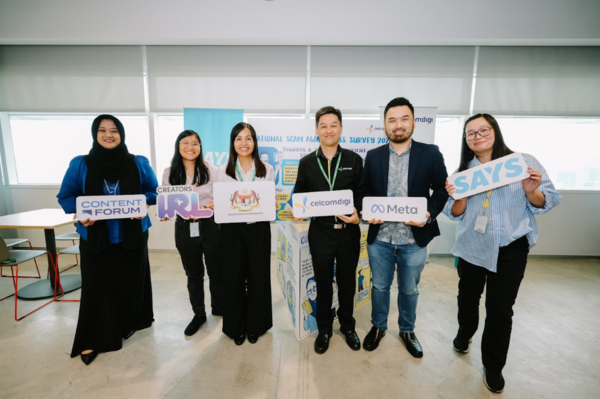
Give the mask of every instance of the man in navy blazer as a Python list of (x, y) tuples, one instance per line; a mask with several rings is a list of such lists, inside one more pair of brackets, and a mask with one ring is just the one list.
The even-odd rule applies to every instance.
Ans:
[(419, 291), (417, 287), (427, 256), (427, 244), (440, 233), (436, 218), (443, 208), (448, 197), (445, 187), (447, 172), (442, 155), (437, 146), (414, 141), (411, 137), (414, 130), (414, 107), (407, 99), (400, 97), (389, 102), (384, 111), (384, 124), (389, 143), (369, 151), (366, 156), (365, 169), (367, 188), (367, 196), (398, 197), (425, 197), (427, 201), (427, 221), (391, 222), (384, 222), (378, 219), (369, 220), (370, 225), (367, 238), (369, 259), (372, 272), (372, 328), (365, 338), (363, 346), (366, 350), (373, 351), (386, 333), (390, 302), (390, 287), (397, 267), (399, 293), (398, 298), (400, 336), (412, 356), (419, 358), (423, 356), (422, 348), (414, 332)]

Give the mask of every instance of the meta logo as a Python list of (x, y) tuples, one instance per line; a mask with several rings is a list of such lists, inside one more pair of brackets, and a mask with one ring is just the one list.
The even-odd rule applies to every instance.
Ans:
[(415, 120), (415, 122), (424, 123), (430, 124), (433, 123), (433, 118), (420, 117), (416, 117)]
[(136, 199), (132, 200), (112, 200), (90, 201), (81, 201), (82, 214), (86, 215), (95, 216), (101, 215), (108, 216), (119, 216), (140, 213), (143, 205), (142, 200)]
[(417, 215), (418, 211), (417, 207), (410, 207), (407, 205), (404, 207), (396, 205), (387, 205), (387, 213), (385, 206), (381, 204), (373, 204), (371, 207), (371, 213), (386, 213), (408, 214), (412, 214)]
[(206, 218), (212, 216), (213, 212), (209, 209), (200, 209), (198, 194), (195, 192), (172, 192), (166, 193), (163, 191), (157, 198), (157, 216), (162, 219), (163, 217), (174, 218), (176, 214), (178, 214), (185, 219), (190, 217), (197, 218)]
[(465, 192), (475, 190), (481, 187), (486, 187), (499, 182), (504, 178), (508, 179), (517, 177), (524, 172), (523, 166), (519, 165), (519, 158), (515, 157), (499, 162), (492, 166), (484, 167), (483, 169), (474, 171), (469, 182), (468, 176), (460, 176), (455, 179), (453, 184), (455, 185), (456, 189), (455, 193), (460, 194), (467, 193)]

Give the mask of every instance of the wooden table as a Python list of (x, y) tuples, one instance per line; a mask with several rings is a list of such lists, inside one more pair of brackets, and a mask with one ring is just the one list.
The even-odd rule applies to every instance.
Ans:
[[(0, 228), (5, 229), (44, 229), (46, 248), (48, 252), (48, 262), (50, 274), (50, 278), (41, 280), (21, 288), (18, 292), (18, 297), (25, 299), (36, 299), (54, 297), (55, 272), (52, 266), (52, 259), (56, 259), (57, 253), (54, 229), (63, 226), (74, 223), (73, 215), (64, 213), (63, 209), (41, 209), (39, 210), (19, 213), (11, 215), (0, 216)], [(81, 287), (81, 275), (64, 275), (61, 277), (59, 273), (57, 280), (59, 279), (64, 292), (65, 293), (75, 290)], [(56, 295), (60, 294), (60, 288)]]

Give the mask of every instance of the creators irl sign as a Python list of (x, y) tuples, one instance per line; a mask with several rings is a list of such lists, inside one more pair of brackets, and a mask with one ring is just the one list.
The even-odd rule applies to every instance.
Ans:
[(448, 182), (457, 188), (453, 195), (453, 199), (459, 199), (467, 197), (515, 182), (523, 180), (529, 177), (527, 170), (527, 165), (521, 153), (514, 153), (452, 175), (448, 177)]
[(142, 193), (135, 195), (98, 196), (83, 196), (77, 197), (76, 201), (77, 219), (81, 221), (89, 219), (93, 220), (122, 219), (136, 217), (145, 217), (147, 213), (146, 198)]
[(157, 188), (158, 195), (157, 200), (157, 215), (160, 220), (166, 217), (172, 219), (177, 214), (185, 219), (192, 217), (196, 219), (201, 218), (210, 218), (213, 214), (212, 209), (199, 208), (199, 198), (192, 185), (180, 185), (178, 186), (161, 186)]

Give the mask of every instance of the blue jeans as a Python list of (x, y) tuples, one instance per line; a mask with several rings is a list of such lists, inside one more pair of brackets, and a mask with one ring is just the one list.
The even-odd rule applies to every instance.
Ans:
[(390, 289), (394, 276), (394, 272), (397, 264), (398, 284), (398, 299), (399, 317), (398, 321), (401, 332), (408, 333), (414, 332), (417, 305), (419, 292), (417, 286), (420, 280), (421, 273), (424, 267), (427, 255), (427, 247), (420, 247), (416, 244), (396, 245), (379, 241), (375, 241), (367, 247), (372, 275), (372, 325), (386, 331), (390, 304)]

